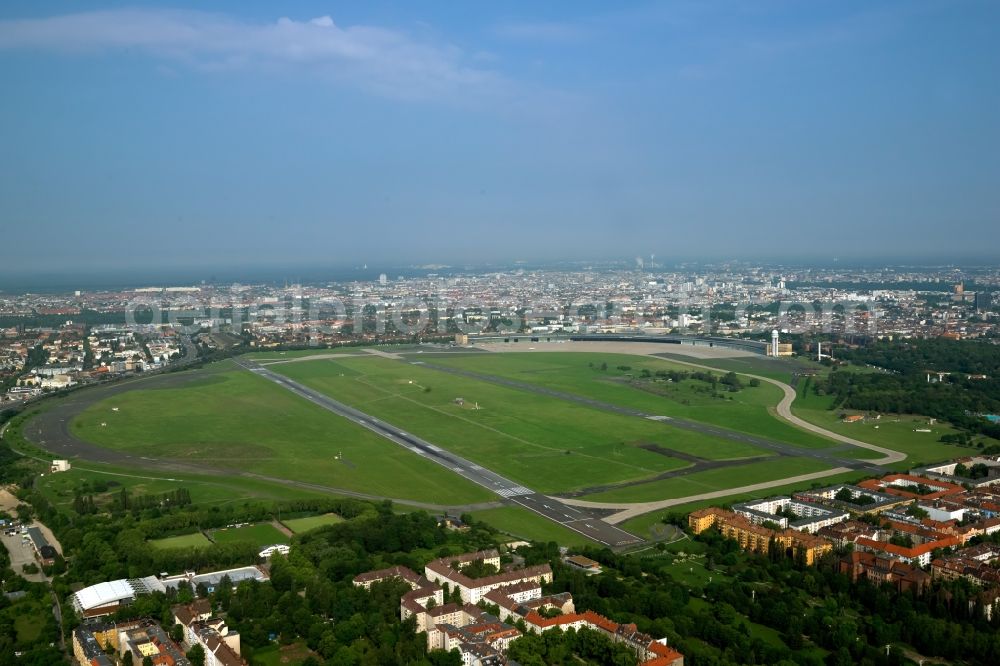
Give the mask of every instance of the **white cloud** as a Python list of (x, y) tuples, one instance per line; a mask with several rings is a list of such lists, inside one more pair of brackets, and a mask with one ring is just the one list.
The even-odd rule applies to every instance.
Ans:
[(473, 59), (454, 46), (420, 41), (401, 31), (362, 25), (340, 27), (327, 15), (303, 22), (284, 17), (272, 23), (249, 23), (225, 15), (194, 11), (138, 9), (123, 9), (69, 14), (44, 18), (0, 21), (0, 50), (35, 50), (74, 53), (133, 50), (202, 69), (219, 69), (263, 66), (308, 67), (383, 95), (410, 99), (459, 98), (467, 101), (470, 95), (495, 96), (509, 86), (498, 73), (472, 65)]

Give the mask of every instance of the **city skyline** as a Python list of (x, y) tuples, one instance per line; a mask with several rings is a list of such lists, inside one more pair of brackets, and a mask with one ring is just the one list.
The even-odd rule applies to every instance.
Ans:
[(995, 258), (1000, 200), (993, 184), (1000, 176), (1000, 93), (994, 84), (998, 9), (989, 3), (771, 3), (731, 9), (697, 3), (637, 3), (612, 9), (590, 2), (566, 10), (519, 5), (465, 8), (301, 2), (282, 6), (176, 3), (160, 8), (57, 2), (0, 10), (0, 66), (10, 94), (0, 113), (6, 136), (0, 167), (5, 238), (0, 247), (0, 270), (11, 273), (196, 270), (242, 267), (474, 264), (638, 256), (672, 259), (798, 258), (806, 260), (945, 261)]

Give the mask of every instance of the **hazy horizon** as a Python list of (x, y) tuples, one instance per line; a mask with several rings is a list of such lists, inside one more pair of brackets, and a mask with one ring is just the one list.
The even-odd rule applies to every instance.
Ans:
[(5, 148), (0, 153), (0, 275), (113, 272), (226, 271), (244, 267), (472, 264), (657, 255), (665, 261), (708, 259), (919, 262), (996, 261), (1000, 240), (1000, 91), (1000, 5), (988, 2), (771, 2), (740, 6), (687, 2), (542, 7), (529, 3), (477, 6), (304, 2), (268, 4), (176, 2), (156, 7), (60, 1), (0, 7), (0, 72), (7, 86), (0, 116)]

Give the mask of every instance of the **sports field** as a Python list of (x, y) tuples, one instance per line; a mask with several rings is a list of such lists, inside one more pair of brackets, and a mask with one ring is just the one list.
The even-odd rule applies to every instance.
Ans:
[(268, 523), (259, 523), (236, 528), (222, 528), (211, 532), (211, 539), (216, 543), (222, 544), (227, 543), (248, 542), (260, 547), (264, 547), (276, 544), (288, 544), (288, 537), (272, 525)]
[(666, 424), (610, 412), (551, 397), (433, 370), (418, 364), (376, 357), (296, 362), (269, 368), (404, 429), (536, 490), (551, 493), (570, 491), (597, 485), (654, 478), (657, 474), (689, 466), (690, 462), (670, 456), (670, 449), (709, 459), (760, 457), (770, 454), (748, 444), (675, 428)]
[(160, 549), (191, 548), (208, 547), (212, 545), (208, 538), (201, 532), (194, 533), (153, 540), (149, 542), (154, 547)]
[(335, 514), (326, 514), (317, 516), (309, 516), (301, 518), (286, 520), (281, 522), (296, 535), (316, 528), (343, 522), (343, 518)]
[[(721, 398), (706, 390), (707, 383), (694, 379), (674, 383), (655, 376), (656, 371), (692, 372), (698, 369), (666, 360), (635, 355), (580, 352), (537, 352), (454, 355), (434, 359), (432, 363), (515, 380), (641, 410), (645, 412), (695, 420), (807, 448), (825, 448), (835, 444), (830, 440), (801, 430), (775, 417), (773, 409), (782, 397), (781, 389), (764, 382), (752, 388), (748, 377), (741, 377), (743, 389), (734, 393), (726, 392), (724, 385), (719, 392)], [(743, 359), (720, 359), (714, 362), (739, 364)], [(714, 373), (721, 378), (728, 369)], [(644, 369), (653, 377), (643, 378)], [(702, 359), (689, 359), (701, 364)]]
[(194, 381), (170, 388), (139, 389), (122, 393), (90, 406), (71, 422), (72, 435), (101, 446), (153, 458), (203, 462), (210, 467), (251, 471), (264, 475), (398, 498), (457, 504), (490, 500), (494, 495), (435, 464), (425, 460), (352, 423), (294, 395), (271, 382), (225, 362), (196, 372)]

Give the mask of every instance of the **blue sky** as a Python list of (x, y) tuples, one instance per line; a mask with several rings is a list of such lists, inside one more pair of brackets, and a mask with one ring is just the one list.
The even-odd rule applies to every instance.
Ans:
[(1000, 6), (994, 2), (764, 2), (558, 3), (217, 2), (153, 3), (9, 2), (0, 7), (0, 74), (5, 98), (0, 107), (0, 270), (272, 264), (447, 263), (619, 256), (785, 258), (996, 256), (1000, 235)]

